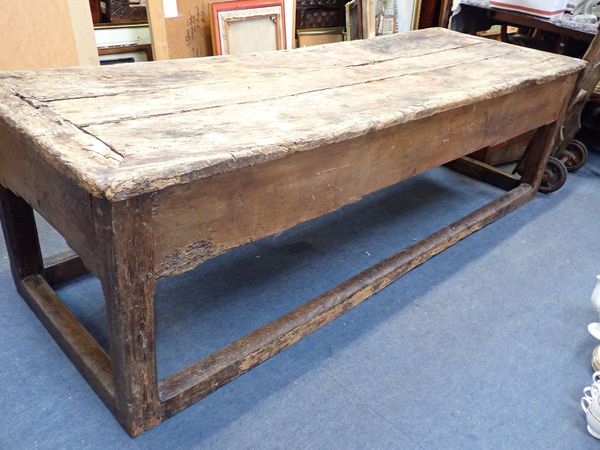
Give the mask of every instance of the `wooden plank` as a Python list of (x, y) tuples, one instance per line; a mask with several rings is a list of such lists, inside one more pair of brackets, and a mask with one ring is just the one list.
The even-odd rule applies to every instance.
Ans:
[(495, 166), (518, 161), (521, 159), (535, 132), (535, 130), (519, 136), (501, 144), (481, 150), (470, 155), (470, 157), (492, 166)]
[(19, 291), (34, 312), (79, 371), (109, 408), (113, 409), (113, 387), (111, 362), (107, 354), (58, 297), (41, 275), (32, 275), (22, 280)]
[(521, 185), (508, 193), (431, 236), (357, 275), (328, 292), (317, 297), (299, 308), (218, 351), (210, 356), (169, 377), (160, 383), (159, 388), (165, 416), (171, 416), (281, 351), (364, 301), (406, 273), (460, 240), (527, 202), (536, 193), (530, 185)]
[(288, 96), (298, 96), (303, 94), (366, 84), (360, 87), (366, 91), (369, 87), (365, 85), (388, 79), (404, 87), (406, 81), (401, 79), (408, 75), (425, 76), (460, 65), (468, 66), (495, 57), (503, 59), (510, 57), (513, 64), (524, 63), (525, 57), (519, 54), (515, 55), (502, 46), (489, 47), (483, 43), (476, 43), (469, 46), (469, 52), (461, 52), (454, 49), (405, 58), (400, 55), (368, 65), (358, 66), (336, 66), (314, 70), (291, 72), (284, 75), (266, 77), (258, 79), (246, 79), (245, 83), (237, 76), (232, 76), (220, 82), (217, 89), (207, 89), (203, 80), (192, 80), (186, 85), (177, 84), (169, 88), (168, 96), (161, 90), (146, 92), (129, 92), (105, 97), (100, 104), (97, 98), (89, 98), (53, 101), (49, 107), (56, 112), (78, 126), (85, 126), (118, 122), (151, 116), (162, 116), (184, 112), (208, 110), (229, 105), (235, 106), (247, 103), (258, 103), (267, 100), (280, 100)]
[(153, 59), (156, 61), (169, 59), (169, 51), (167, 37), (166, 25), (163, 8), (163, 0), (147, 0), (147, 12), (151, 35)]
[[(390, 100), (397, 110), (405, 113), (407, 106), (417, 98), (423, 99), (423, 104), (432, 110), (445, 104), (449, 98), (464, 102), (484, 98), (495, 87), (498, 95), (519, 89), (522, 84), (531, 81), (533, 74), (537, 80), (546, 72), (553, 72), (552, 77), (543, 79), (549, 81), (563, 74), (551, 69), (555, 63), (545, 59), (533, 62), (528, 52), (482, 42), (463, 47), (406, 58), (400, 54), (375, 63), (338, 66), (316, 70), (299, 71), (277, 75), (241, 79), (233, 74), (220, 82), (214, 89), (206, 89), (204, 78), (192, 80), (184, 85), (180, 83), (171, 86), (167, 91), (135, 92), (111, 95), (99, 102), (97, 97), (53, 101), (48, 107), (78, 126), (109, 124), (149, 117), (170, 121), (169, 115), (190, 112), (211, 113), (217, 128), (222, 116), (228, 117), (221, 109), (229, 107), (238, 109), (237, 118), (241, 122), (249, 118), (244, 110), (239, 110), (240, 106), (259, 107), (270, 112), (273, 107), (290, 105), (290, 109), (301, 103), (313, 102), (315, 96), (323, 97), (322, 103), (337, 96), (345, 98), (348, 108), (364, 106), (351, 96), (353, 91), (358, 91), (366, 97), (361, 101), (378, 100), (382, 92), (392, 94), (398, 90), (404, 95), (396, 94), (403, 102), (397, 105)], [(472, 77), (472, 64), (482, 64), (477, 77)], [(470, 78), (468, 85), (450, 82), (457, 79), (465, 80)], [(123, 146), (122, 154), (130, 155), (132, 151), (128, 146)], [(441, 97), (436, 96), (442, 83), (446, 83)], [(272, 112), (274, 118), (284, 117), (277, 111)], [(528, 68), (518, 73), (514, 69), (519, 66)], [(306, 115), (302, 109), (297, 114), (306, 120)], [(428, 78), (428, 83), (418, 83), (424, 77)], [(339, 100), (328, 107), (334, 110)], [(385, 111), (386, 102), (378, 106)], [(264, 101), (276, 100), (276, 105)], [(139, 123), (133, 123), (131, 127), (140, 127)], [(256, 68), (255, 76), (263, 70)], [(224, 67), (220, 75), (226, 75)], [(194, 114), (189, 121), (197, 119)]]
[[(89, 2), (78, 0), (68, 0), (68, 4), (70, 16), (70, 22), (78, 60), (76, 65), (99, 66), (99, 58), (95, 35)], [(42, 8), (36, 10), (45, 15), (45, 24), (49, 23), (48, 11)], [(40, 43), (45, 42), (49, 35), (42, 35), (41, 39), (34, 43), (39, 50)], [(56, 34), (56, 26), (48, 34)], [(61, 28), (65, 27), (66, 23), (62, 21), (56, 23), (61, 23)], [(18, 34), (22, 31), (21, 27), (18, 27)], [(18, 0), (20, 4), (24, 4), (22, 0)], [(57, 65), (47, 66), (50, 67), (57, 67)], [(29, 8), (28, 13), (33, 12)], [(40, 32), (39, 28), (35, 31)]]
[(520, 134), (554, 120), (561, 105), (546, 101), (547, 95), (560, 95), (573, 86), (573, 78), (528, 88), (522, 92), (463, 107), (396, 127), (371, 133), (349, 141), (322, 147), (313, 151), (296, 153), (285, 158), (200, 180), (158, 192), (154, 198), (156, 231), (155, 238), (155, 263), (157, 276), (168, 276), (188, 270), (203, 261), (228, 249), (274, 234), (358, 200), (365, 195), (427, 170), (468, 154), (477, 149), (503, 141), (514, 134)]
[(71, 251), (67, 251), (44, 259), (44, 277), (50, 286), (54, 286), (66, 282), (83, 275), (89, 273), (82, 261), (76, 254)]
[(471, 178), (486, 182), (504, 190), (510, 190), (516, 187), (520, 182), (520, 177), (495, 168), (489, 165), (472, 158), (464, 157), (447, 163), (446, 166), (455, 171), (468, 176)]
[[(333, 67), (344, 66), (354, 67), (395, 58), (399, 55), (408, 58), (481, 44), (482, 39), (472, 36), (438, 29), (434, 30), (421, 30), (414, 34), (402, 34), (370, 40), (363, 40), (350, 43), (341, 43), (333, 47), (309, 47), (300, 49), (296, 52), (280, 52), (257, 58), (253, 55), (239, 55), (235, 57), (203, 58), (152, 62), (152, 64), (130, 64), (95, 67), (83, 67), (46, 71), (6, 73), (0, 73), (0, 80), (15, 89), (18, 84), (18, 94), (33, 102), (45, 102), (59, 100), (92, 97), (102, 97), (137, 92), (153, 92), (157, 90), (194, 84), (205, 91), (227, 80), (236, 79), (242, 83), (264, 77), (274, 78), (285, 75), (318, 71)], [(484, 41), (483, 45), (495, 45)]]

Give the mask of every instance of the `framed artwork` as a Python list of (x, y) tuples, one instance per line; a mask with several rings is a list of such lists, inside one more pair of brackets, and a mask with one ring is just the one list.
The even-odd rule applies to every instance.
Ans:
[(211, 34), (213, 46), (214, 55), (237, 54), (283, 49), (287, 48), (285, 10), (284, 0), (236, 0), (238, 1), (216, 2), (210, 4)]
[(384, 35), (413, 30), (418, 28), (422, 0), (376, 0), (375, 13), (375, 35)]
[(298, 47), (304, 47), (339, 42), (343, 42), (345, 34), (344, 27), (332, 27), (330, 28), (323, 28), (301, 29), (297, 30), (298, 38)]
[(148, 21), (145, 2), (141, 0), (103, 0), (106, 6), (106, 10), (109, 22), (114, 23), (123, 23), (144, 22)]

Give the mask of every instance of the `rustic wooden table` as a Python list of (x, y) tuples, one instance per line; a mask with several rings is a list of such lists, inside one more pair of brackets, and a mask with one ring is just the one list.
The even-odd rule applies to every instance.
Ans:
[[(431, 29), (375, 39), (257, 55), (0, 74), (0, 199), (2, 223), (17, 289), (94, 389), (132, 436), (144, 432), (355, 306), (414, 267), (530, 199), (539, 186), (542, 171), (583, 62), (440, 29)], [(510, 191), (477, 211), (356, 276), (284, 316), (166, 379), (157, 380), (156, 368), (153, 299), (156, 279), (181, 273), (226, 250), (281, 231), (360, 199), (364, 195), (533, 129), (538, 129), (527, 153), (521, 178), (504, 173), (467, 158), (456, 160), (451, 166)], [(57, 296), (52, 286), (81, 274), (86, 269), (101, 280), (106, 300), (109, 353), (100, 346)], [(55, 227), (78, 256), (42, 261), (32, 207)]]

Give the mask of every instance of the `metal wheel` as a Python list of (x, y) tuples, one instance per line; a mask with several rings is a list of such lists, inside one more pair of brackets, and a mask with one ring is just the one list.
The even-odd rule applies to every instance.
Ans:
[(566, 167), (561, 160), (555, 157), (550, 157), (544, 170), (543, 176), (539, 191), (545, 193), (551, 193), (561, 188), (564, 184), (566, 180), (568, 172)]
[(585, 144), (579, 140), (573, 139), (568, 145), (565, 150), (558, 155), (560, 159), (564, 164), (569, 172), (575, 172), (581, 168), (587, 162), (588, 156), (588, 150)]

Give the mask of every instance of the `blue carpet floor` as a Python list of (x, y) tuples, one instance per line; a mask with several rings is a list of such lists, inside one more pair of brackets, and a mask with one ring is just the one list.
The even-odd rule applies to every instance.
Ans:
[[(532, 202), (425, 263), (347, 314), (134, 441), (128, 437), (17, 294), (11, 281), (4, 243), (0, 244), (0, 449), (354, 449), (377, 448), (420, 449), (597, 449), (600, 443), (587, 435), (579, 398), (591, 375), (589, 360), (594, 343), (585, 326), (596, 317), (588, 301), (600, 266), (600, 155), (592, 154), (589, 164), (569, 178), (567, 185), (554, 195), (538, 195)], [(159, 376), (165, 377), (293, 308), (492, 199), (499, 191), (443, 169), (437, 169), (376, 194), (358, 203), (282, 234), (220, 256), (179, 277), (160, 282), (156, 301)], [(106, 345), (103, 301), (98, 281), (88, 276), (61, 287), (59, 293), (102, 345)], [(52, 253), (65, 248), (62, 239), (40, 220), (44, 252)]]

